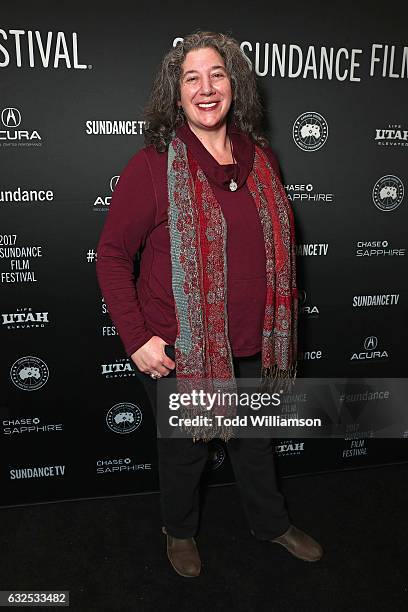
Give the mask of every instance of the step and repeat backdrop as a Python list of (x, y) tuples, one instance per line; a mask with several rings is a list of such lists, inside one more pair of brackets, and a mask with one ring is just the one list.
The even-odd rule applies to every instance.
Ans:
[[(156, 68), (164, 52), (189, 32), (202, 28), (232, 33), (256, 72), (265, 108), (266, 127), (295, 214), (301, 315), (299, 329), (300, 377), (406, 378), (407, 315), (408, 127), (408, 43), (406, 39), (407, 8), (396, 2), (368, 10), (351, 0), (343, 0), (340, 9), (322, 2), (288, 2), (284, 6), (256, 0), (249, 5), (238, 0), (232, 12), (227, 3), (152, 3), (142, 0), (129, 9), (120, 3), (56, 7), (47, 2), (4, 7), (0, 19), (0, 175), (1, 386), (0, 409), (2, 461), (0, 475), (1, 505), (150, 492), (159, 490), (155, 426), (147, 400), (109, 316), (95, 274), (96, 247), (119, 175), (131, 156), (143, 146), (143, 109)], [(343, 439), (274, 439), (279, 473), (284, 476), (408, 461), (408, 441), (403, 430), (397, 438), (379, 439), (355, 425)], [(213, 440), (205, 479), (210, 484), (234, 482), (224, 444)], [(350, 397), (350, 410), (370, 409), (370, 398), (377, 404), (388, 394), (386, 379), (380, 397)]]

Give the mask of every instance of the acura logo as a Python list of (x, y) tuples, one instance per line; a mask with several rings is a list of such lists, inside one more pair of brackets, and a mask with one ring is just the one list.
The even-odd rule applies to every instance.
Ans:
[(112, 193), (116, 187), (117, 184), (119, 179), (119, 176), (113, 176), (110, 181), (110, 187)]
[(10, 128), (15, 128), (19, 126), (21, 122), (21, 114), (19, 110), (15, 108), (9, 107), (2, 110), (1, 116), (1, 120), (4, 126)]
[(364, 342), (364, 348), (367, 350), (375, 350), (375, 349), (377, 346), (378, 342), (378, 338), (374, 336), (367, 336)]

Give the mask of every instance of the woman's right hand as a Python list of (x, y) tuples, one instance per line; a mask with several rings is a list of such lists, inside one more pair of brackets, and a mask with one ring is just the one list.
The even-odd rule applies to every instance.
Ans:
[(154, 336), (130, 356), (132, 360), (141, 372), (149, 375), (153, 373), (162, 376), (167, 376), (175, 367), (175, 362), (165, 354), (164, 347), (168, 344), (160, 336)]

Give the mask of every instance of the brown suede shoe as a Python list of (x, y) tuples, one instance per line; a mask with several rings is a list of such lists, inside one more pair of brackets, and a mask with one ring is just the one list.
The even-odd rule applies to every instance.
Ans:
[(305, 561), (318, 561), (323, 555), (323, 550), (320, 544), (304, 532), (293, 525), (290, 525), (289, 529), (282, 535), (270, 541), (271, 542), (280, 544), (286, 548), (293, 555)]
[(197, 546), (194, 537), (180, 539), (167, 534), (166, 528), (162, 525), (162, 532), (166, 535), (167, 541), (167, 555), (172, 566), (177, 573), (184, 577), (195, 577), (199, 576), (201, 569), (201, 562)]

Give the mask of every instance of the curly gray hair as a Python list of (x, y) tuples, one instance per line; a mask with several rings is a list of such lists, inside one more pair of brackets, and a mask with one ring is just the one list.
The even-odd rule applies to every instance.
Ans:
[(146, 122), (145, 137), (145, 145), (153, 144), (157, 150), (162, 152), (167, 149), (176, 128), (185, 122), (184, 114), (179, 110), (177, 102), (180, 98), (180, 80), (182, 72), (182, 65), (189, 51), (202, 48), (214, 48), (220, 55), (224, 61), (227, 72), (231, 81), (232, 95), (232, 102), (228, 115), (228, 121), (233, 119), (238, 128), (249, 135), (256, 143), (263, 147), (269, 143), (261, 131), (262, 109), (255, 76), (247, 59), (241, 50), (238, 41), (226, 34), (207, 31), (198, 31), (187, 36), (174, 47), (166, 53), (162, 60), (154, 80), (149, 99), (145, 108), (144, 117)]

